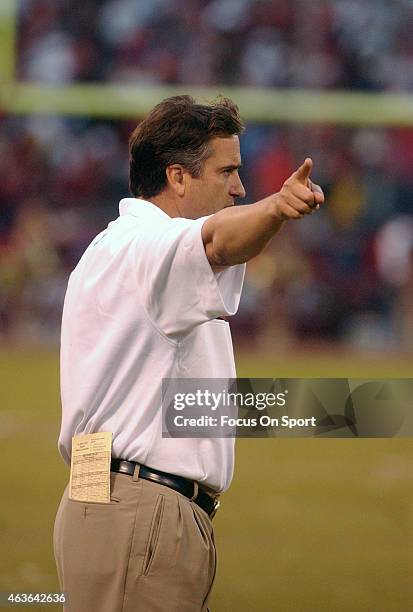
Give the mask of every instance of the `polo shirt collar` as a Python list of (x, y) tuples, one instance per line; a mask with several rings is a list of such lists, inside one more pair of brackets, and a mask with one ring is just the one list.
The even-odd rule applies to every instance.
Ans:
[(150, 214), (157, 215), (161, 217), (169, 219), (171, 217), (160, 208), (154, 204), (148, 201), (140, 199), (134, 198), (123, 198), (119, 204), (119, 213), (121, 216), (128, 215), (138, 216)]

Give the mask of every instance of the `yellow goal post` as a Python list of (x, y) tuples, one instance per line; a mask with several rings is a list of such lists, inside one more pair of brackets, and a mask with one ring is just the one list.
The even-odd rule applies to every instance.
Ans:
[(170, 86), (162, 85), (130, 85), (111, 83), (98, 83), (53, 85), (21, 81), (16, 79), (17, 0), (0, 0), (0, 112), (15, 115), (38, 114), (53, 114), (71, 116), (81, 116), (114, 119), (128, 119), (142, 116), (162, 98), (187, 92), (200, 101), (211, 100), (219, 94), (231, 97), (239, 105), (241, 113), (246, 121), (264, 123), (326, 124), (357, 126), (413, 126), (413, 94), (397, 92), (361, 92), (320, 90), (278, 89), (224, 86), (220, 87), (193, 87), (189, 85)]

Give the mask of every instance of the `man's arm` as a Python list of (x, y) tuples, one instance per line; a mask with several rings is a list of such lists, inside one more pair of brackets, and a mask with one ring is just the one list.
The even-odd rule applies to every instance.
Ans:
[(324, 195), (320, 187), (312, 183), (309, 178), (312, 167), (312, 160), (308, 157), (303, 164), (284, 184), (280, 192), (272, 195), (254, 204), (228, 208), (222, 210), (207, 219), (202, 228), (202, 236), (206, 254), (212, 268), (216, 271), (222, 270), (229, 266), (246, 262), (260, 253), (280, 228), (284, 222), (290, 219), (299, 219), (317, 209), (324, 200)]

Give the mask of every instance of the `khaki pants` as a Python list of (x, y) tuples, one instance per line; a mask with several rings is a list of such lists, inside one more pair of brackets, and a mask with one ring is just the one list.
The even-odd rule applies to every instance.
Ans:
[(53, 537), (54, 551), (61, 590), (67, 593), (68, 601), (67, 609), (71, 612), (207, 612), (207, 602), (215, 576), (216, 556), (212, 524), (208, 516), (200, 507), (172, 489), (139, 478), (139, 467), (132, 476), (111, 472), (111, 504), (81, 502), (68, 499), (68, 486), (65, 490), (57, 512)]

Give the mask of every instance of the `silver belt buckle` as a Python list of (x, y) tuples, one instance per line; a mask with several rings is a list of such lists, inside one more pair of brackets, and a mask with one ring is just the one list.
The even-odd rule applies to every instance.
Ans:
[(215, 500), (214, 502), (214, 506), (212, 511), (210, 515), (210, 519), (212, 520), (216, 514), (220, 506), (220, 502), (219, 500)]

